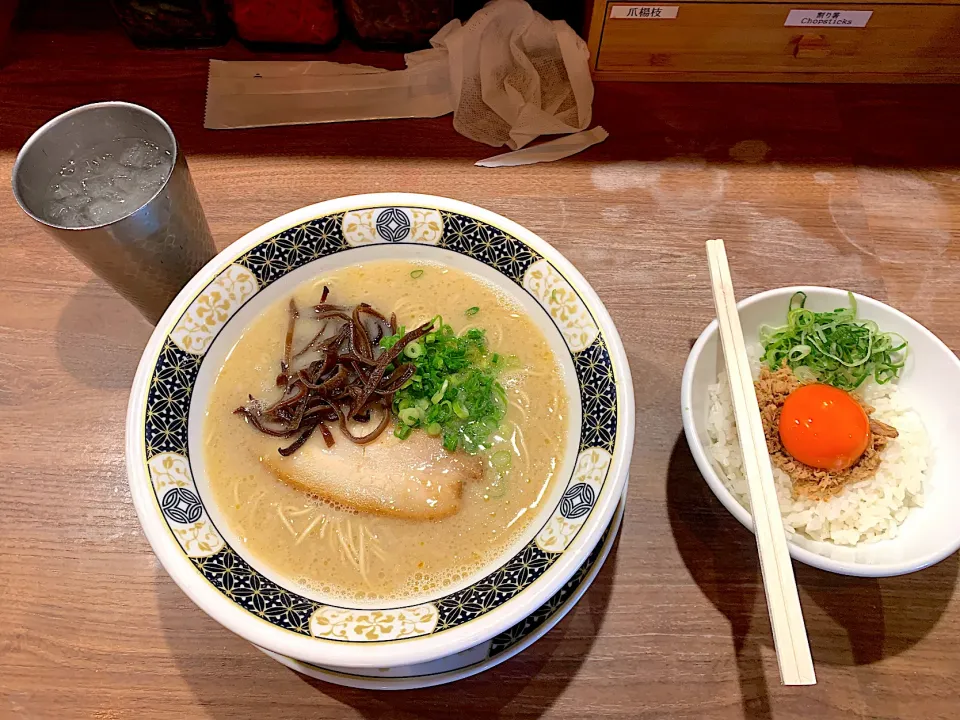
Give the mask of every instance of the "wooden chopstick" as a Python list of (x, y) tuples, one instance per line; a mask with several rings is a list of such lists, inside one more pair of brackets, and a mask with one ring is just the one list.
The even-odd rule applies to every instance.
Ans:
[(784, 685), (809, 685), (817, 683), (795, 580), (784, 532), (777, 494), (745, 344), (723, 241), (718, 239), (707, 242), (707, 253), (726, 369), (730, 384), (740, 444), (742, 451), (763, 581), (781, 679)]

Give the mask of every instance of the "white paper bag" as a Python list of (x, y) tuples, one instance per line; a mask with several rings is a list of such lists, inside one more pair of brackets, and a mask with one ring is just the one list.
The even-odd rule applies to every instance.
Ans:
[(540, 135), (573, 133), (586, 129), (590, 124), (594, 90), (589, 71), (589, 53), (586, 45), (565, 22), (551, 21), (536, 12), (524, 0), (495, 0), (480, 10), (462, 27), (456, 19), (441, 29), (431, 42), (436, 48), (447, 51), (451, 94), (454, 105), (454, 128), (466, 137), (494, 146), (506, 145), (513, 149), (522, 147)]

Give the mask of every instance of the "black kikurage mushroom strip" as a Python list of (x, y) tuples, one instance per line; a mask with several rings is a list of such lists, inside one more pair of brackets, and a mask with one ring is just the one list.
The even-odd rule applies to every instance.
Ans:
[[(354, 443), (366, 444), (378, 438), (389, 427), (393, 397), (416, 372), (413, 363), (397, 362), (407, 344), (427, 334), (433, 327), (433, 322), (426, 323), (404, 335), (388, 350), (380, 350), (380, 341), (384, 336), (396, 334), (397, 322), (394, 314), (389, 319), (364, 302), (350, 310), (327, 303), (328, 290), (325, 286), (320, 303), (314, 307), (313, 319), (323, 323), (318, 333), (298, 352), (292, 351), (296, 325), (303, 319), (294, 301), (290, 300), (287, 329), (277, 385), (284, 388), (281, 398), (268, 407), (251, 396), (250, 402), (234, 411), (260, 432), (278, 438), (295, 438), (291, 444), (278, 449), (281, 455), (288, 456), (300, 449), (315, 432), (319, 432), (328, 447), (334, 445), (334, 438), (327, 424), (336, 422), (342, 434)], [(353, 435), (347, 421), (370, 423), (375, 412), (381, 413), (376, 426), (367, 434)], [(292, 369), (293, 363), (302, 357), (309, 361), (304, 368)]]

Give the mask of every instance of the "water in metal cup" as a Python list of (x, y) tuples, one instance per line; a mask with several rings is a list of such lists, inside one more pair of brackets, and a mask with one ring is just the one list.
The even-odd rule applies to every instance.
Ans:
[(147, 140), (136, 138), (123, 138), (108, 142), (68, 160), (50, 182), (42, 203), (43, 218), (46, 222), (70, 228), (92, 227), (113, 222), (140, 208), (158, 192), (171, 173), (173, 166), (172, 153)]
[(109, 102), (80, 107), (58, 116), (39, 129), (22, 147), (13, 169), (13, 191), (22, 209), (134, 305), (154, 324), (182, 287), (217, 252), (183, 156), (168, 125), (151, 110), (127, 103)]

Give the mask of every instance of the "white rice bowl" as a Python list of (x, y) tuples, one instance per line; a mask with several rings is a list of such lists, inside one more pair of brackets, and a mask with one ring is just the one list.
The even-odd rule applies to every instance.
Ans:
[[(881, 454), (881, 463), (875, 477), (847, 485), (836, 495), (824, 500), (793, 496), (791, 478), (783, 470), (773, 467), (781, 513), (788, 537), (802, 543), (803, 538), (848, 546), (896, 537), (900, 526), (912, 508), (923, 506), (925, 481), (930, 455), (930, 442), (920, 417), (911, 407), (908, 394), (893, 384), (879, 385), (870, 382), (858, 393), (865, 402), (875, 408), (872, 418), (893, 426), (899, 431), (899, 436), (891, 440)], [(744, 474), (727, 374), (721, 372), (717, 383), (710, 386), (707, 419), (708, 452), (722, 481), (742, 506), (749, 510), (748, 485)]]
[[(784, 505), (784, 514), (789, 516), (787, 542), (792, 558), (828, 572), (865, 577), (886, 577), (913, 572), (941, 561), (960, 550), (960, 482), (956, 481), (960, 464), (960, 447), (956, 430), (960, 425), (960, 358), (925, 327), (893, 307), (862, 295), (856, 295), (859, 318), (875, 321), (885, 332), (898, 333), (910, 342), (910, 352), (891, 397), (888, 388), (871, 388), (865, 392), (878, 409), (877, 418), (896, 426), (902, 435), (896, 447), (888, 446), (887, 469), (894, 475), (856, 484), (814, 512), (803, 514), (810, 507), (795, 507), (792, 496)], [(706, 327), (692, 347), (684, 369), (680, 397), (684, 431), (693, 459), (709, 488), (728, 512), (748, 530), (754, 530), (740, 475), (738, 494), (710, 448), (717, 443), (711, 437), (713, 399), (711, 392), (725, 366), (716, 319)], [(807, 308), (823, 312), (849, 304), (847, 291), (831, 288), (803, 286), (771, 289), (741, 300), (737, 305), (748, 348), (759, 347), (758, 329), (765, 325), (781, 326), (790, 297), (799, 290), (808, 294)], [(919, 428), (928, 439), (924, 451), (912, 429)], [(854, 538), (868, 536), (851, 546), (849, 537), (836, 531), (849, 530)], [(733, 425), (727, 424), (725, 437), (734, 442)], [(901, 468), (914, 468), (911, 481)]]

